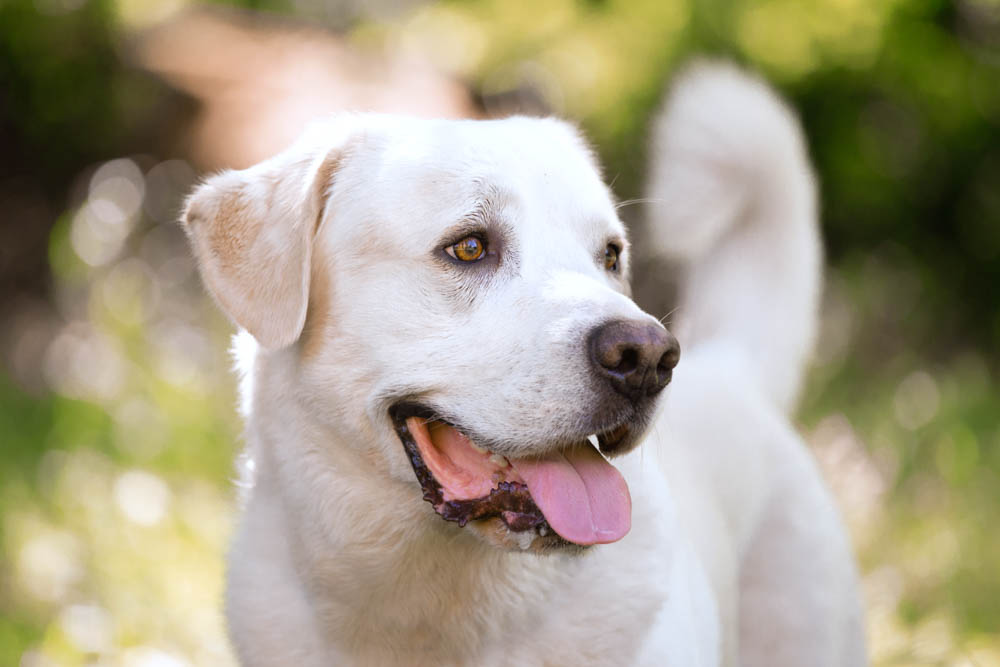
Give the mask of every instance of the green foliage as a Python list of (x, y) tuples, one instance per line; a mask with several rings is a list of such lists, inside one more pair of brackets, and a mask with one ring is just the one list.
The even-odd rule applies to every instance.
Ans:
[[(13, 127), (12, 137), (18, 143), (8, 148), (19, 148), (29, 162), (24, 167), (39, 172), (51, 170), (64, 175), (79, 169), (81, 163), (105, 152), (107, 147), (118, 143), (124, 124), (116, 108), (116, 91), (121, 82), (122, 68), (114, 48), (116, 35), (111, 1), (91, 0), (75, 11), (58, 12), (58, 2), (33, 2), (29, 0), (11, 0), (0, 4), (0, 78), (4, 91), (0, 110), (8, 116), (3, 121)], [(41, 8), (51, 7), (52, 13), (42, 13)]]

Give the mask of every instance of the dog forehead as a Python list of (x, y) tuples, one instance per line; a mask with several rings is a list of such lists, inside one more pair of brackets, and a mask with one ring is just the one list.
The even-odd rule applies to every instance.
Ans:
[(456, 221), (445, 219), (485, 200), (496, 207), (517, 206), (525, 209), (522, 213), (539, 215), (556, 224), (559, 220), (577, 224), (606, 224), (605, 219), (615, 219), (613, 203), (590, 150), (572, 127), (558, 120), (517, 117), (496, 121), (411, 121), (380, 126), (374, 136), (356, 149), (352, 160), (359, 168), (356, 177), (363, 186), (378, 188), (367, 201), (394, 212), (402, 206), (413, 215), (439, 215), (445, 225)]

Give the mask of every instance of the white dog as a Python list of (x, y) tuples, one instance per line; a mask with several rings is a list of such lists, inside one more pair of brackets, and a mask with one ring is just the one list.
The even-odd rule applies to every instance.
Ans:
[(691, 69), (677, 84), (657, 125), (651, 190), (656, 252), (685, 266), (679, 335), (685, 354), (668, 397), (662, 392), (680, 355), (674, 337), (629, 298), (629, 245), (589, 149), (572, 128), (556, 120), (438, 121), (364, 115), (336, 117), (315, 126), (289, 150), (250, 169), (213, 176), (192, 194), (184, 218), (206, 287), (244, 332), (237, 339), (252, 480), (229, 561), (227, 617), (238, 656), (247, 665), (857, 665), (865, 663), (854, 568), (840, 522), (813, 462), (787, 420), (813, 339), (820, 266), (813, 182), (795, 120), (761, 83), (723, 65)]

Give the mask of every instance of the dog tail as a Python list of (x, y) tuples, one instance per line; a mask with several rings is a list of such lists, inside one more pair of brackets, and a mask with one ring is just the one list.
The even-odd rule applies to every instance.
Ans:
[(817, 217), (816, 187), (801, 130), (794, 114), (764, 82), (729, 64), (700, 62), (688, 68), (678, 77), (655, 124), (649, 195), (649, 242), (654, 255), (679, 267), (679, 314), (672, 326), (685, 352), (695, 353), (701, 345), (724, 346), (728, 358), (747, 367), (766, 395), (786, 412), (793, 407), (816, 333), (822, 262)]

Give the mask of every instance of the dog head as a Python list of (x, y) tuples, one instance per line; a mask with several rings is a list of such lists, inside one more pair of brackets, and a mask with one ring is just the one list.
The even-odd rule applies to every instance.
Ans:
[(197, 188), (183, 216), (205, 284), (226, 313), (265, 348), (293, 356), (297, 386), (319, 424), (337, 435), (335, 446), (358, 448), (387, 476), (413, 486), (414, 474), (435, 511), (503, 546), (539, 549), (615, 541), (628, 531), (630, 506), (626, 483), (590, 442), (610, 457), (631, 450), (642, 435), (679, 354), (676, 342), (657, 320), (639, 309), (628, 296), (629, 249), (626, 233), (589, 150), (571, 127), (556, 120), (516, 118), (499, 121), (431, 121), (385, 116), (340, 116), (315, 125), (287, 151), (246, 171), (220, 173)]

